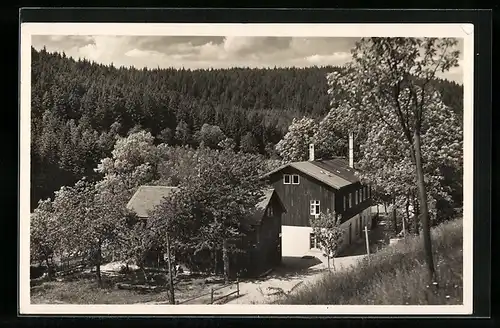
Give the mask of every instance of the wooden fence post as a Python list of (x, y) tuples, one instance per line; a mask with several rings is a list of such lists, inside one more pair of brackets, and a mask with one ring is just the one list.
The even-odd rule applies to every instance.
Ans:
[(236, 282), (237, 292), (237, 296), (239, 296), (239, 279), (237, 279)]
[(211, 300), (210, 304), (213, 304), (214, 292), (213, 286), (211, 289)]
[(366, 246), (368, 258), (370, 255), (369, 240), (368, 233), (368, 229), (366, 225), (365, 224), (364, 232), (365, 230), (365, 234)]

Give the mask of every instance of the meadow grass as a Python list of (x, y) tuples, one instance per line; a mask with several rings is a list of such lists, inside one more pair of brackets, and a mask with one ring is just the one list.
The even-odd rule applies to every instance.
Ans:
[(413, 236), (402, 242), (385, 248), (371, 255), (369, 259), (365, 258), (356, 266), (350, 269), (334, 273), (327, 273), (317, 282), (304, 286), (295, 293), (279, 300), (277, 304), (312, 304), (345, 305), (456, 305), (463, 304), (462, 268), (463, 264), (463, 247), (462, 218), (442, 224), (432, 229), (433, 250), (438, 284), (429, 284), (421, 237)]
[[(115, 285), (114, 279), (103, 277), (103, 287), (99, 288), (97, 283), (93, 275), (89, 275), (61, 281), (47, 281), (31, 287), (31, 304), (127, 304), (157, 302), (168, 302), (169, 298), (169, 294), (167, 290), (155, 291), (143, 291), (123, 289), (118, 289)], [(206, 285), (203, 279), (190, 279), (190, 280), (179, 282), (176, 286), (176, 296), (177, 300), (187, 299), (209, 291), (211, 285)]]

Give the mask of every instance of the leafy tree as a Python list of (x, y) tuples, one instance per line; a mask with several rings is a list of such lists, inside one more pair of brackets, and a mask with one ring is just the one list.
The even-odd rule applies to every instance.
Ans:
[[(457, 43), (457, 39), (441, 38), (362, 38), (356, 45), (352, 52), (353, 59), (346, 67), (345, 74), (332, 73), (329, 77), (331, 94), (343, 93), (352, 95), (344, 99), (363, 119), (366, 124), (380, 123), (377, 128), (385, 127), (385, 131), (392, 130), (395, 135), (402, 137), (408, 155), (414, 167), (414, 174), (419, 196), (424, 247), (430, 280), (434, 279), (435, 273), (430, 233), (428, 198), (428, 190), (426, 186), (422, 153), (422, 141), (423, 127), (429, 112), (428, 107), (438, 102), (439, 97), (431, 83), (437, 70), (446, 71), (458, 64), (458, 51), (452, 49)], [(356, 128), (353, 121), (350, 128)]]
[(177, 126), (175, 132), (175, 139), (182, 145), (187, 145), (192, 141), (192, 137), (191, 132), (188, 125), (185, 121), (180, 121)]
[(110, 205), (109, 199), (104, 196), (99, 194), (94, 184), (81, 179), (72, 187), (63, 187), (56, 194), (53, 204), (57, 219), (62, 228), (59, 236), (61, 241), (64, 254), (83, 254), (85, 261), (95, 267), (96, 276), (99, 286), (102, 287), (102, 280), (100, 268), (104, 258), (103, 251), (109, 250), (109, 245), (113, 243), (117, 235), (117, 230), (123, 225), (119, 222), (124, 218), (119, 213), (119, 209)]
[(247, 132), (242, 138), (240, 142), (240, 148), (243, 152), (250, 153), (258, 153), (259, 149), (257, 141), (253, 134), (251, 132)]
[(348, 149), (348, 134), (349, 132), (342, 123), (344, 120), (338, 118), (338, 112), (331, 110), (319, 123), (316, 132), (313, 137), (312, 140), (315, 145), (315, 156), (319, 158), (330, 158), (336, 156), (346, 156)]
[(222, 150), (212, 150), (208, 148), (198, 149), (197, 159), (199, 175), (191, 175), (185, 178), (176, 195), (164, 203), (163, 212), (156, 216), (164, 218), (162, 222), (170, 222), (170, 229), (180, 232), (175, 234), (177, 248), (191, 249), (194, 254), (207, 250), (213, 254), (215, 269), (217, 253), (223, 252), (225, 279), (229, 279), (229, 258), (230, 254), (240, 251), (234, 242), (242, 238), (245, 234), (240, 225), (243, 219), (251, 213), (262, 195), (263, 182), (258, 179), (261, 163), (258, 156), (250, 154), (238, 153), (228, 149)]
[(196, 138), (201, 145), (211, 148), (217, 148), (219, 143), (227, 138), (219, 126), (209, 124), (205, 123), (201, 128), (196, 135)]
[(146, 282), (149, 280), (145, 268), (147, 256), (149, 252), (157, 246), (158, 242), (155, 232), (151, 228), (151, 223), (140, 219), (133, 213), (129, 213), (125, 209), (123, 212), (125, 219), (120, 223), (122, 224), (121, 229), (117, 229), (117, 235), (116, 242), (111, 245), (113, 257), (114, 259), (123, 261), (127, 264), (136, 264), (143, 273)]
[(54, 257), (60, 249), (60, 235), (61, 227), (55, 217), (51, 199), (47, 199), (39, 202), (38, 206), (32, 214), (30, 218), (30, 253), (31, 261), (45, 262), (47, 269), (49, 279), (52, 279), (52, 275), (55, 269)]
[(157, 147), (160, 159), (157, 168), (158, 174), (158, 178), (155, 182), (156, 184), (161, 185), (176, 186), (183, 183), (192, 176), (197, 176), (200, 172), (198, 168), (199, 156), (204, 152), (187, 146), (174, 146), (160, 145)]
[(166, 144), (171, 144), (173, 140), (174, 135), (171, 129), (170, 128), (166, 128), (162, 130), (157, 138), (162, 142)]
[(330, 259), (332, 259), (332, 263), (335, 270), (334, 258), (337, 256), (343, 242), (344, 230), (340, 227), (341, 219), (336, 213), (328, 210), (326, 213), (322, 213), (317, 217), (311, 217), (310, 224), (317, 242), (325, 253), (327, 257), (328, 267), (330, 271)]
[(127, 198), (135, 188), (145, 183), (155, 179), (158, 160), (157, 148), (154, 144), (154, 138), (149, 132), (141, 131), (127, 135), (127, 137), (119, 137), (112, 152), (112, 156), (101, 160), (101, 162), (96, 169), (97, 172), (103, 175), (103, 179), (99, 183), (100, 187), (112, 190), (114, 194), (118, 194), (121, 190)]
[(223, 149), (226, 149), (233, 150), (236, 148), (236, 144), (234, 140), (234, 139), (227, 137), (225, 139), (220, 142), (219, 142), (218, 146)]
[(297, 161), (303, 161), (308, 159), (308, 154), (309, 144), (312, 142), (317, 129), (317, 126), (314, 119), (304, 117), (300, 119), (294, 119), (289, 127), (288, 131), (281, 141), (276, 146), (276, 150), (277, 152), (284, 162)]

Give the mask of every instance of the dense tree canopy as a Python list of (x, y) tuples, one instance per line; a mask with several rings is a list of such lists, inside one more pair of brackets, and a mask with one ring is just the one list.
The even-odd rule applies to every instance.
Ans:
[[(132, 128), (136, 132), (143, 129), (151, 133), (155, 143), (161, 142), (173, 145), (198, 146), (197, 137), (204, 124), (220, 129), (229, 142), (222, 145), (274, 157), (274, 147), (285, 134), (293, 118), (306, 116), (315, 119), (323, 117), (329, 109), (330, 101), (327, 91), (326, 74), (340, 69), (335, 67), (252, 69), (241, 68), (213, 70), (139, 69), (101, 65), (84, 60), (74, 60), (63, 55), (32, 49), (32, 95), (31, 99), (32, 141), (31, 157), (32, 163), (32, 208), (36, 207), (38, 200), (48, 198), (63, 185), (72, 185), (85, 175), (90, 180), (96, 174), (93, 170), (100, 159), (110, 157), (116, 138), (126, 136)], [(462, 86), (447, 81), (435, 80), (434, 84), (443, 96), (443, 102), (458, 113), (462, 111)]]

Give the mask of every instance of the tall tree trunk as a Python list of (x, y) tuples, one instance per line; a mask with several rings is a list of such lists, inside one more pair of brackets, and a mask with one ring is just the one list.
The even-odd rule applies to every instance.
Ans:
[(228, 243), (227, 239), (224, 239), (223, 244), (223, 253), (224, 271), (224, 278), (226, 285), (229, 281), (229, 260), (228, 247)]
[(49, 261), (48, 257), (44, 260), (46, 261), (47, 269), (47, 277), (49, 281), (53, 280), (53, 268)]
[(392, 200), (393, 205), (391, 213), (392, 215), (392, 219), (394, 227), (393, 227), (396, 234), (399, 233), (398, 228), (397, 219), (396, 210), (396, 206), (395, 197), (393, 197), (393, 202)]
[(414, 215), (414, 233), (415, 235), (419, 235), (419, 212), (418, 203), (413, 194), (412, 198), (413, 197)]
[(166, 237), (167, 257), (168, 270), (169, 274), (169, 290), (170, 304), (175, 304), (175, 297), (174, 292), (172, 263), (171, 258), (171, 251), (169, 234), (167, 232)]
[(421, 218), (422, 230), (422, 234), (427, 265), (429, 278), (432, 283), (435, 277), (435, 270), (432, 251), (432, 247), (430, 231), (429, 216), (428, 208), (427, 203), (427, 196), (424, 178), (421, 153), (421, 140), (418, 131), (415, 131), (414, 135), (415, 155), (416, 172), (417, 184), (419, 194), (421, 210), (422, 213)]
[(100, 271), (102, 252), (101, 247), (101, 243), (99, 240), (99, 244), (97, 248), (97, 253), (95, 259), (96, 275), (99, 287), (102, 288), (102, 282), (101, 269)]
[(216, 249), (214, 249), (213, 252), (213, 274), (216, 275), (217, 275), (218, 256), (218, 253)]
[(403, 232), (405, 238), (406, 236), (406, 225), (405, 223), (410, 221), (410, 209), (409, 211), (410, 203), (410, 192), (408, 191), (406, 199), (405, 209), (406, 215), (403, 219)]
[(327, 256), (328, 269), (329, 273), (331, 271), (330, 262), (330, 256), (328, 253)]

